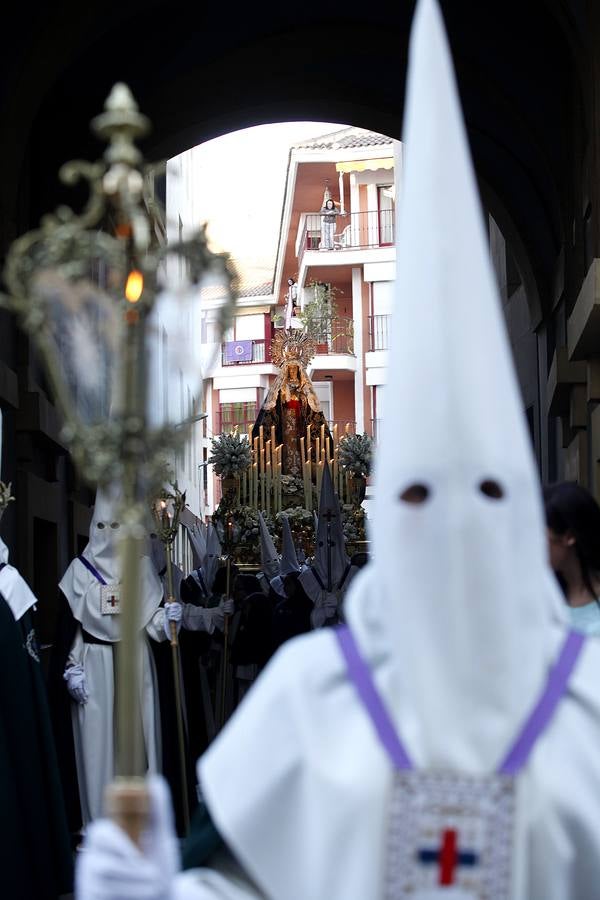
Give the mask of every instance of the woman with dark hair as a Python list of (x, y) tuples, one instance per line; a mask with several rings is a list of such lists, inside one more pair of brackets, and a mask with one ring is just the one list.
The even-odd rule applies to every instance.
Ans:
[(574, 482), (563, 482), (544, 487), (544, 498), (549, 547), (550, 564), (556, 574), (565, 594), (572, 626), (588, 634), (600, 634), (600, 506), (588, 491)]

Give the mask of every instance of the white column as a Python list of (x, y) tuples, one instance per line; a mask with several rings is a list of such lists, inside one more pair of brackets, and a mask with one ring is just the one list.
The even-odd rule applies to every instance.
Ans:
[[(211, 378), (207, 380), (206, 399), (207, 425), (208, 436), (204, 440), (202, 445), (208, 448), (208, 456), (210, 456), (211, 445), (210, 436), (213, 432), (214, 422), (213, 399), (213, 380)], [(209, 464), (207, 475), (207, 511), (214, 512), (214, 484), (213, 467)]]
[(342, 213), (346, 212), (345, 211), (344, 200), (344, 186), (343, 173), (341, 170), (339, 173), (339, 188), (340, 208)]
[(352, 301), (354, 332), (354, 352), (357, 360), (357, 364), (354, 381), (356, 433), (361, 433), (365, 431), (364, 391), (365, 379), (364, 350), (362, 280), (362, 267), (352, 267)]

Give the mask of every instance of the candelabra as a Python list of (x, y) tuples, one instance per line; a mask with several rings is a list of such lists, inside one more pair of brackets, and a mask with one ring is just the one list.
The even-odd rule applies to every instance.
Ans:
[[(235, 273), (227, 254), (214, 254), (208, 246), (205, 228), (177, 243), (161, 242), (156, 204), (149, 199), (147, 188), (151, 172), (135, 143), (148, 132), (150, 123), (140, 112), (126, 84), (116, 84), (108, 98), (103, 112), (92, 121), (93, 131), (109, 144), (101, 160), (94, 163), (75, 161), (64, 165), (59, 175), (67, 185), (87, 180), (90, 195), (81, 215), (64, 206), (42, 220), (40, 228), (17, 239), (9, 250), (3, 275), (7, 291), (0, 296), (0, 303), (14, 313), (37, 349), (63, 423), (61, 437), (84, 479), (93, 485), (122, 482), (123, 506), (121, 521), (122, 591), (121, 638), (118, 648), (117, 685), (117, 784), (110, 793), (115, 816), (135, 839), (142, 825), (138, 813), (144, 806), (142, 738), (138, 708), (141, 637), (139, 618), (139, 573), (146, 531), (148, 501), (172, 477), (167, 460), (180, 451), (190, 429), (157, 419), (148, 401), (148, 377), (154, 373), (146, 360), (167, 318), (173, 343), (181, 333), (181, 348), (174, 347), (180, 369), (184, 366), (184, 350), (205, 289), (210, 288), (212, 300), (221, 291), (223, 330), (235, 301)], [(201, 373), (191, 355), (185, 368), (201, 387)], [(169, 283), (170, 260), (176, 260), (181, 277), (176, 285)]]

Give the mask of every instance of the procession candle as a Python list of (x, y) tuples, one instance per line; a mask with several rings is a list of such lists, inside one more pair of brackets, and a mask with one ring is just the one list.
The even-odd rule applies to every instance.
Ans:
[(254, 451), (254, 463), (258, 462), (259, 450), (259, 439), (257, 436), (254, 440), (254, 445), (253, 443)]
[(252, 467), (253, 471), (253, 507), (258, 510), (258, 463), (255, 462)]
[(332, 459), (331, 450), (331, 440), (328, 436), (326, 444), (327, 458), (327, 463), (331, 463)]
[(315, 461), (317, 464), (320, 460), (320, 440), (318, 436), (315, 441)]
[(266, 465), (272, 463), (271, 456), (271, 441), (270, 439), (266, 442), (265, 446), (265, 467), (267, 466)]
[(336, 422), (334, 425), (333, 432), (333, 436), (334, 448), (335, 450), (338, 446), (338, 426)]
[(312, 510), (312, 490), (311, 467), (311, 463), (308, 459), (305, 464), (305, 476), (306, 510)]
[(252, 432), (252, 428), (249, 428), (248, 431), (248, 440), (251, 450), (253, 446)]
[(305, 455), (305, 441), (304, 437), (300, 437), (300, 447), (301, 457), (303, 465), (303, 469), (306, 456)]
[(282, 509), (282, 482), (281, 478), (282, 474), (282, 445), (280, 445), (278, 449), (278, 503), (279, 511), (283, 510)]
[(267, 514), (270, 514), (271, 502), (272, 477), (271, 472), (271, 463), (267, 458), (265, 475), (266, 483), (266, 510)]
[(338, 460), (339, 456), (339, 452), (337, 446), (335, 446), (333, 452), (333, 481), (337, 491), (338, 479), (338, 470), (339, 464)]
[(325, 426), (326, 425), (322, 424), (320, 430), (321, 447), (322, 446), (324, 446), (325, 440)]
[(350, 433), (350, 424), (348, 421), (345, 426), (345, 433), (348, 434)]
[(262, 457), (264, 446), (264, 427), (262, 424), (259, 428), (259, 444), (261, 457)]
[[(270, 436), (271, 444), (271, 448), (273, 454), (275, 452), (276, 444), (276, 439), (275, 426), (271, 426), (271, 438)], [(271, 461), (273, 466), (275, 461), (274, 456)]]

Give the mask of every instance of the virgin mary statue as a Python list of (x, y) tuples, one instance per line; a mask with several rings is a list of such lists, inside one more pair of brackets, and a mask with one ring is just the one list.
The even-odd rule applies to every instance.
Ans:
[(316, 442), (324, 432), (325, 438), (330, 438), (330, 432), (312, 383), (306, 372), (306, 366), (315, 353), (315, 343), (311, 338), (295, 329), (280, 331), (272, 341), (271, 356), (274, 363), (279, 366), (280, 372), (269, 389), (253, 428), (253, 438), (258, 437), (262, 425), (268, 435), (274, 425), (277, 443), (282, 445), (282, 470), (284, 474), (302, 476), (301, 446), (300, 440), (303, 436), (307, 442), (307, 428), (311, 445), (304, 448), (314, 462)]

